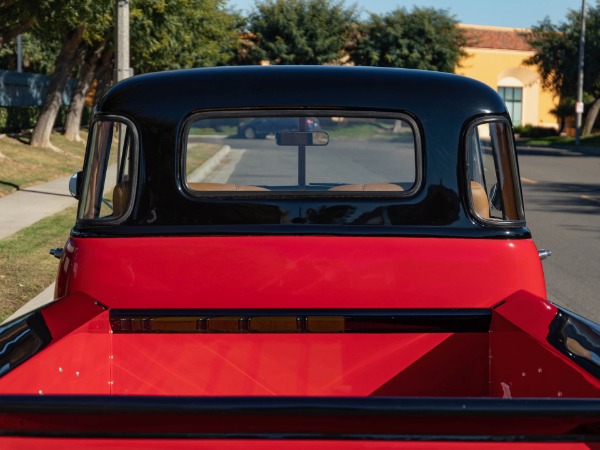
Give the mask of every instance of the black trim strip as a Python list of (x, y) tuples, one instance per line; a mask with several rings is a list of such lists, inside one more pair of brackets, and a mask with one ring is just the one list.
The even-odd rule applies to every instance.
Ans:
[(508, 439), (528, 441), (600, 440), (600, 402), (595, 399), (505, 399), (372, 397), (360, 398), (338, 397), (165, 397), (109, 396), (0, 396), (0, 435), (22, 436), (141, 437), (170, 437), (235, 439), (242, 438), (265, 439), (332, 439), (455, 440), (459, 439), (504, 441)]
[(598, 379), (600, 379), (600, 325), (590, 321), (568, 310), (557, 305), (553, 305), (558, 309), (556, 315), (550, 324), (547, 337), (547, 341), (558, 350), (578, 365)]
[(0, 377), (4, 375), (36, 354), (49, 344), (52, 338), (42, 315), (38, 310), (14, 320), (0, 327)]
[(436, 333), (461, 332), (482, 333), (489, 332), (491, 319), (491, 309), (402, 309), (398, 310), (322, 309), (268, 309), (238, 310), (234, 309), (220, 310), (174, 310), (110, 310), (110, 326), (114, 333), (418, 333)]
[(167, 236), (171, 237), (210, 236), (299, 236), (337, 236), (394, 238), (401, 237), (447, 238), (492, 239), (531, 239), (531, 233), (527, 227), (481, 227), (476, 229), (453, 227), (415, 226), (373, 226), (351, 225), (340, 226), (332, 225), (323, 226), (319, 225), (262, 225), (258, 226), (246, 225), (215, 226), (211, 225), (141, 226), (126, 226), (104, 227), (93, 225), (81, 226), (77, 224), (71, 231), (71, 237), (144, 237)]
[(6, 395), (0, 395), (0, 414), (96, 414), (100, 415), (137, 414), (150, 416), (169, 414), (213, 414), (228, 416), (251, 414), (260, 415), (319, 417), (325, 415), (333, 417), (366, 417), (370, 416), (393, 417), (531, 417), (562, 418), (575, 417), (600, 419), (600, 400), (587, 398), (528, 398), (524, 399), (408, 397), (305, 397), (279, 396), (275, 397), (253, 396), (248, 397), (226, 396), (199, 397), (195, 396), (145, 396), (115, 395), (111, 396), (89, 395)]
[(230, 440), (272, 440), (291, 441), (295, 440), (346, 441), (375, 441), (432, 442), (501, 443), (505, 442), (514, 443), (567, 443), (600, 442), (600, 436), (595, 434), (540, 435), (536, 434), (527, 435), (519, 434), (487, 435), (447, 435), (387, 434), (365, 433), (356, 434), (320, 433), (229, 433), (157, 432), (132, 432), (128, 433), (102, 432), (95, 430), (79, 432), (42, 430), (30, 431), (9, 431), (0, 429), (0, 436), (7, 437), (39, 438), (104, 439), (123, 439), (132, 440), (141, 439)]

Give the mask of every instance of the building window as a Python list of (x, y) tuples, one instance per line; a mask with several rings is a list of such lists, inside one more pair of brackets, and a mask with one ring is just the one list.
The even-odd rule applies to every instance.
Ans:
[(499, 87), (498, 92), (504, 101), (513, 123), (513, 125), (522, 125), (522, 97), (523, 89), (520, 87)]

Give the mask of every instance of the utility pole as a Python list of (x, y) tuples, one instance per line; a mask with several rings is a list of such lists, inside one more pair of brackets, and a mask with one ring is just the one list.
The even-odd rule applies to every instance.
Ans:
[(17, 72), (21, 72), (23, 71), (22, 58), (22, 35), (20, 34), (18, 35), (17, 36)]
[(575, 144), (580, 145), (581, 128), (582, 124), (582, 118), (584, 110), (583, 95), (583, 86), (584, 76), (583, 72), (584, 66), (584, 57), (585, 35), (585, 23), (586, 9), (585, 0), (582, 0), (581, 25), (581, 31), (579, 45), (578, 77), (577, 92), (577, 100), (575, 112), (576, 112), (576, 137)]
[(118, 82), (131, 76), (130, 59), (129, 15), (129, 0), (117, 0), (115, 4), (115, 62), (114, 83)]
[[(130, 60), (129, 9), (129, 0), (116, 0), (115, 5), (115, 55), (114, 84), (132, 76), (132, 71), (129, 66)], [(117, 126), (118, 132), (118, 145), (117, 154), (119, 165), (123, 155), (123, 151), (125, 143), (124, 135), (126, 128), (122, 123)], [(116, 182), (123, 181), (117, 179)]]

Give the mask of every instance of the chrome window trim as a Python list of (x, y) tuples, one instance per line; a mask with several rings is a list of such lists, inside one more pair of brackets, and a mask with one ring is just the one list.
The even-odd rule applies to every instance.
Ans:
[[(512, 123), (507, 117), (498, 115), (490, 115), (477, 118), (468, 122), (464, 128), (464, 132), (461, 140), (462, 154), (463, 159), (462, 170), (459, 174), (463, 180), (461, 184), (466, 194), (467, 205), (467, 210), (470, 216), (475, 222), (485, 226), (517, 227), (521, 227), (525, 225), (525, 215), (524, 211), (522, 190), (516, 152), (516, 146), (512, 129)], [(510, 132), (510, 143), (513, 151), (509, 151), (510, 163), (509, 167), (513, 184), (515, 188), (515, 206), (520, 219), (516, 220), (496, 219), (486, 219), (482, 217), (476, 212), (469, 179), (468, 175), (469, 169), (469, 138), (470, 134), (475, 127), (487, 123), (501, 123), (505, 124)]]
[(94, 155), (91, 148), (94, 128), (98, 122), (116, 122), (124, 124), (132, 131), (132, 146), (130, 150), (133, 160), (130, 198), (127, 205), (122, 214), (116, 217), (108, 216), (93, 218), (79, 218), (81, 205), (83, 204), (83, 192), (78, 204), (76, 224), (97, 224), (118, 225), (125, 221), (130, 215), (133, 209), (134, 201), (136, 196), (139, 176), (139, 161), (140, 157), (139, 152), (140, 146), (138, 129), (135, 125), (133, 121), (123, 116), (110, 114), (99, 114), (93, 118), (89, 128), (88, 141), (86, 147), (86, 157), (84, 162), (83, 171), (84, 179), (82, 185), (84, 192), (88, 183), (88, 174), (89, 159)]

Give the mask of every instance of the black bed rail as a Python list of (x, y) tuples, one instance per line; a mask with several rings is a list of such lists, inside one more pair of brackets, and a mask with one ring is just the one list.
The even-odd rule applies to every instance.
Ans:
[(228, 439), (241, 438), (262, 439), (359, 439), (432, 440), (555, 441), (600, 441), (600, 401), (589, 399), (528, 399), (375, 397), (359, 398), (337, 397), (176, 397), (116, 396), (15, 396), (0, 396), (0, 435), (13, 436), (120, 437)]

